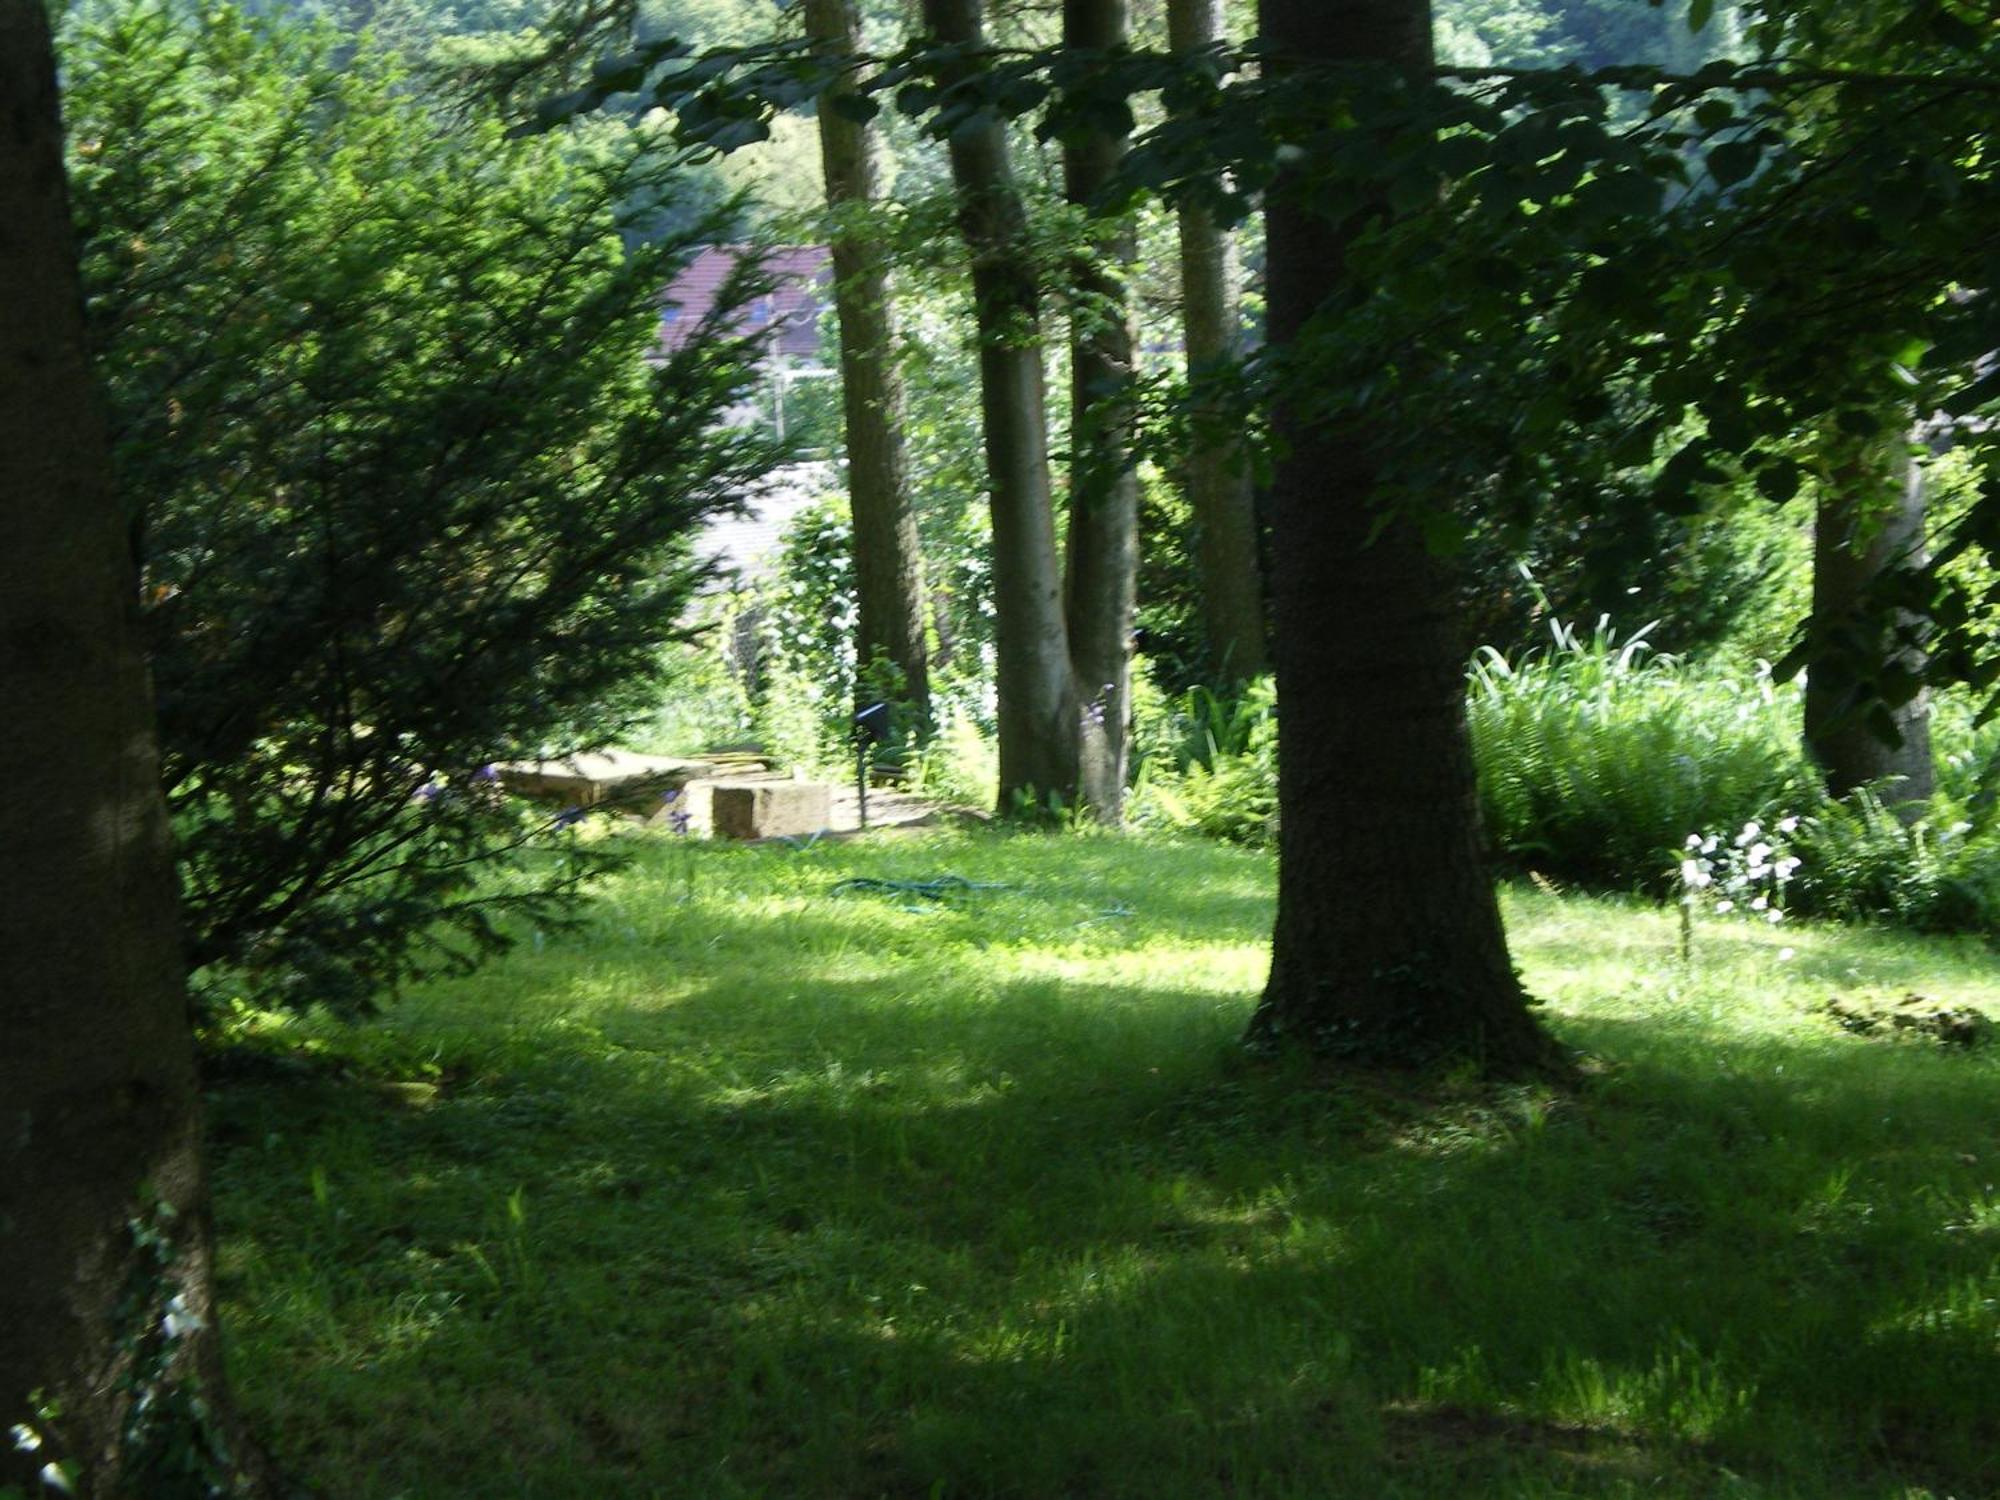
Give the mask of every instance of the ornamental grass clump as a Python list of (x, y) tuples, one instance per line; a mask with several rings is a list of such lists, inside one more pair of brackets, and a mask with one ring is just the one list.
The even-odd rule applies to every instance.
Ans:
[(1485, 828), (1497, 851), (1513, 865), (1584, 884), (1668, 892), (1661, 851), (1680, 847), (1689, 829), (1745, 826), (1787, 806), (1808, 805), (1816, 780), (1799, 747), (1799, 690), (1772, 681), (1768, 672), (1689, 662), (1652, 650), (1642, 630), (1623, 641), (1604, 618), (1589, 635), (1556, 621), (1551, 647), (1513, 659), (1489, 648), (1480, 652), (1469, 673), (1468, 706)]

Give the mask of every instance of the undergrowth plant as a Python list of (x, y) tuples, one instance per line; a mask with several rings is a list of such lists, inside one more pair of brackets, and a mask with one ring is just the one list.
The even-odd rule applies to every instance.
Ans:
[(1276, 691), (1269, 676), (1254, 679), (1235, 695), (1224, 695), (1198, 684), (1163, 704), (1141, 698), (1135, 734), (1139, 769), (1129, 809), (1133, 822), (1142, 828), (1189, 832), (1259, 847), (1274, 842), (1278, 828)]
[(2000, 829), (1989, 807), (1980, 813), (1943, 794), (1934, 797), (1923, 814), (1905, 821), (1882, 788), (1861, 788), (1842, 801), (1828, 801), (1803, 821), (1798, 844), (1806, 862), (1798, 879), (1797, 904), (1802, 913), (1837, 919), (1883, 922), (1922, 931), (2000, 931)]

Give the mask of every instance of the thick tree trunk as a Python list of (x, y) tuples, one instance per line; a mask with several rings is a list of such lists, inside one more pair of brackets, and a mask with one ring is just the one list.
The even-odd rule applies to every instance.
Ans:
[[(996, 117), (967, 122), (952, 133), (949, 145), (961, 230), (969, 248), (979, 341), (982, 413), (992, 515), (999, 742), (999, 807), (1005, 812), (1019, 797), (1074, 799), (1078, 781), (1080, 701), (1073, 684), (1055, 543), (1048, 453), (1039, 289), (1023, 208), (1013, 181), (1004, 127)], [(942, 42), (975, 46), (983, 42), (978, 0), (923, 0), (925, 26)]]
[[(879, 192), (869, 127), (840, 113), (833, 102), (847, 89), (839, 87), (821, 99), (818, 115), (827, 201), (835, 220), (831, 248), (840, 339), (848, 484), (853, 527), (858, 620), (857, 638), (858, 692), (872, 702), (869, 664), (886, 659), (900, 675), (899, 698), (919, 729), (930, 720), (923, 603), (926, 596), (918, 534), (910, 500), (902, 425), (903, 405), (900, 379), (895, 365), (888, 254), (862, 220)], [(862, 29), (857, 0), (805, 0), (804, 13), (808, 36), (824, 51), (852, 56), (862, 50)]]
[[(1550, 1066), (1554, 1051), (1537, 1027), (1512, 968), (1479, 830), (1472, 759), (1464, 714), (1464, 655), (1445, 569), (1408, 521), (1394, 520), (1373, 537), (1375, 470), (1365, 429), (1312, 426), (1280, 407), (1276, 420), (1288, 446), (1273, 482), (1273, 590), (1279, 706), (1281, 839), (1278, 906), (1270, 980), (1250, 1027), (1253, 1043), (1297, 1045), (1359, 1064), (1397, 1066), (1466, 1060), (1493, 1074)], [(1313, 0), (1263, 0), (1262, 32), (1286, 60), (1368, 62), (1415, 70), (1430, 61), (1430, 15), (1427, 0), (1356, 0), (1330, 7)], [(1343, 295), (1344, 232), (1282, 188), (1268, 209), (1270, 320), (1273, 342), (1290, 343), (1328, 295)]]
[(0, 0), (0, 552), (0, 752), (12, 780), (0, 810), (0, 865), (10, 876), (0, 929), (8, 970), (0, 1005), (0, 1431), (21, 1423), (41, 1436), (37, 1453), (0, 1441), (0, 1481), (39, 1495), (42, 1464), (75, 1461), (87, 1496), (168, 1494), (149, 1466), (202, 1454), (221, 1478), (233, 1467), (217, 1449), (228, 1422), (209, 1292), (209, 1248), (194, 1072), (167, 831), (153, 736), (150, 681), (138, 645), (137, 584), (111, 483), (106, 437), (84, 353), (80, 297), (61, 155), (54, 66), (42, 0)]
[[(1129, 218), (1106, 220), (1089, 257), (1077, 266), (1072, 341), (1072, 467), (1065, 581), (1065, 611), (1073, 676), (1084, 705), (1080, 722), (1079, 791), (1082, 801), (1102, 823), (1119, 822), (1128, 761), (1133, 633), (1139, 553), (1137, 476), (1132, 462), (1130, 389), (1135, 371), (1135, 336), (1126, 277), (1137, 251)], [(1066, 197), (1085, 205), (1112, 179), (1129, 144), (1125, 135), (1097, 132), (1064, 148)], [(1125, 0), (1064, 0), (1064, 46), (1106, 52), (1129, 43), (1129, 18)]]
[[(1249, 465), (1240, 443), (1204, 440), (1186, 458), (1183, 481), (1194, 521), (1206, 636), (1219, 683), (1226, 684), (1256, 676), (1267, 669), (1263, 584), (1258, 554), (1256, 517)], [(1178, 221), (1185, 351), (1191, 378), (1235, 360), (1240, 351), (1240, 316), (1236, 292), (1237, 269), (1231, 238), (1206, 207), (1190, 203), (1179, 210)], [(1174, 51), (1194, 50), (1224, 40), (1222, 0), (1168, 0), (1169, 45)]]
[[(1820, 498), (1815, 519), (1812, 630), (1862, 658), (1859, 664), (1872, 671), (1887, 663), (1920, 673), (1922, 655), (1897, 639), (1920, 622), (1901, 612), (1889, 620), (1868, 620), (1863, 613), (1870, 588), (1896, 567), (1919, 566), (1925, 561), (1926, 507), (1921, 470), (1907, 446), (1899, 441), (1884, 463), (1863, 455), (1841, 465)], [(1852, 671), (1835, 656), (1809, 666), (1804, 703), (1804, 739), (1809, 754), (1823, 771), (1829, 792), (1837, 797), (1882, 778), (1898, 778), (1885, 797), (1914, 817), (1935, 788), (1926, 691), (1889, 714), (1898, 740), (1887, 739)]]

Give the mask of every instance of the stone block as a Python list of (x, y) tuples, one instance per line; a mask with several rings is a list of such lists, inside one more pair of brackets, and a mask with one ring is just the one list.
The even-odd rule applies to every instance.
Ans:
[(712, 782), (709, 796), (713, 835), (720, 838), (751, 839), (807, 835), (825, 830), (831, 823), (831, 787), (824, 783), (774, 780), (770, 781)]

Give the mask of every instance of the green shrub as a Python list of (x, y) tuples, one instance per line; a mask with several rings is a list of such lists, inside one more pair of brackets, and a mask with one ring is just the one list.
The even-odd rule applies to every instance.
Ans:
[[(498, 797), (492, 764), (608, 744), (653, 706), (662, 656), (700, 575), (686, 539), (767, 463), (761, 444), (720, 424), (754, 374), (754, 350), (725, 321), (756, 280), (748, 272), (723, 291), (718, 321), (655, 363), (659, 291), (719, 224), (635, 247), (620, 232), (675, 193), (672, 162), (641, 133), (592, 144), (563, 136), (509, 142), (499, 122), (436, 112), (372, 46), (183, 0), (72, 9), (63, 52), (74, 192), (88, 302), (122, 493), (132, 497), (169, 802), (175, 819), (190, 960), (271, 1001), (356, 1006), (410, 974), (463, 967), (502, 943), (493, 916), (509, 909), (557, 922), (600, 849)], [(497, 858), (526, 855), (504, 881), (485, 878)]]
[(1692, 831), (1740, 825), (1778, 809), (1793, 810), (1813, 801), (1816, 779), (1800, 748), (1798, 690), (1755, 675), (1687, 663), (1651, 651), (1641, 633), (1623, 642), (1603, 620), (1589, 637), (1558, 623), (1552, 647), (1513, 661), (1490, 649), (1481, 652), (1470, 673), (1468, 710), (1487, 836), (1498, 853), (1520, 866), (1590, 885), (1664, 890), (1668, 857)]

